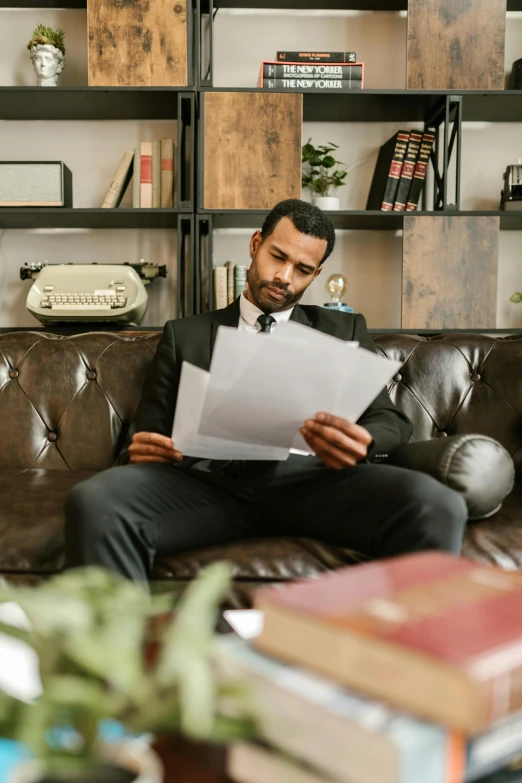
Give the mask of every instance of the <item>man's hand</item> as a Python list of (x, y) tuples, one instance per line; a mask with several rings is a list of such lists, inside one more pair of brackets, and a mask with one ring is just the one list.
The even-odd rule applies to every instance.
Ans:
[(144, 432), (140, 432), (133, 435), (131, 444), (128, 449), (131, 463), (177, 463), (181, 461), (183, 457), (181, 452), (175, 449), (172, 439), (157, 433)]
[(366, 429), (343, 418), (324, 413), (318, 413), (315, 418), (306, 421), (300, 431), (307, 443), (319, 458), (330, 468), (338, 470), (353, 466), (366, 457), (369, 445), (372, 441), (372, 437)]

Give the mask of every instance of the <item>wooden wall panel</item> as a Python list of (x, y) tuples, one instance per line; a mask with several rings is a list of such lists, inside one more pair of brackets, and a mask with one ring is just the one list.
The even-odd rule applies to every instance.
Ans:
[(87, 0), (89, 81), (89, 86), (187, 86), (187, 0)]
[(404, 218), (403, 255), (402, 328), (414, 329), (421, 328), (445, 329), (460, 328), (496, 328), (499, 217), (421, 217), (408, 216)]
[(289, 198), (301, 198), (302, 94), (292, 93), (265, 93), (231, 92), (229, 93), (204, 93), (204, 209), (271, 209), (278, 201)]
[(408, 0), (407, 89), (505, 89), (504, 67), (506, 10), (506, 0)]

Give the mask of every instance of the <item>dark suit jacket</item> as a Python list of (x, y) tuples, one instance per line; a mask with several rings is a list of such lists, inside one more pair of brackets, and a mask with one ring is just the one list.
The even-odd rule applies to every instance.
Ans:
[[(134, 433), (142, 431), (155, 432), (171, 437), (182, 363), (186, 361), (205, 370), (209, 369), (213, 347), (219, 326), (238, 327), (240, 313), (238, 298), (233, 303), (224, 309), (167, 322), (155, 356), (145, 382), (142, 396), (126, 443), (118, 461), (122, 463), (128, 461), (127, 447)], [(394, 406), (384, 389), (357, 422), (370, 432), (373, 438), (368, 455), (369, 460), (377, 453), (387, 452), (409, 441), (413, 428), (407, 416)], [(315, 306), (296, 305), (292, 313), (292, 320), (344, 340), (355, 340), (364, 348), (375, 353), (375, 348), (367, 330), (363, 315), (342, 313)]]

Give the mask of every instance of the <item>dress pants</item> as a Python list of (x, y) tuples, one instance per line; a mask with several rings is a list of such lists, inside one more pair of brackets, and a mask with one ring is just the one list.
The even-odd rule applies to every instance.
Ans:
[(430, 549), (460, 553), (467, 517), (466, 505), (461, 495), (422, 473), (385, 465), (364, 463), (341, 471), (330, 470), (318, 458), (293, 455), (285, 462), (248, 463), (239, 476), (226, 469), (219, 472), (164, 464), (133, 464), (109, 469), (76, 486), (66, 500), (66, 561), (68, 567), (98, 564), (133, 580), (144, 581), (150, 577), (154, 557), (260, 536), (294, 536), (315, 538), (327, 543), (353, 548), (371, 558), (383, 558)]

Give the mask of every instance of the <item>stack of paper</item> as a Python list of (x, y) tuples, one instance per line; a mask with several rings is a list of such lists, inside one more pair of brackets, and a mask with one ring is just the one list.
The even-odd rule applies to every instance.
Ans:
[(227, 327), (219, 328), (209, 373), (185, 362), (182, 367), (173, 431), (174, 446), (185, 455), (213, 459), (286, 460), (291, 450), (311, 451), (298, 431), (305, 420), (324, 411), (355, 422), (399, 368), (400, 362), (390, 361), (359, 347), (357, 343), (344, 341), (290, 321), (280, 325), (269, 335), (252, 334)]

